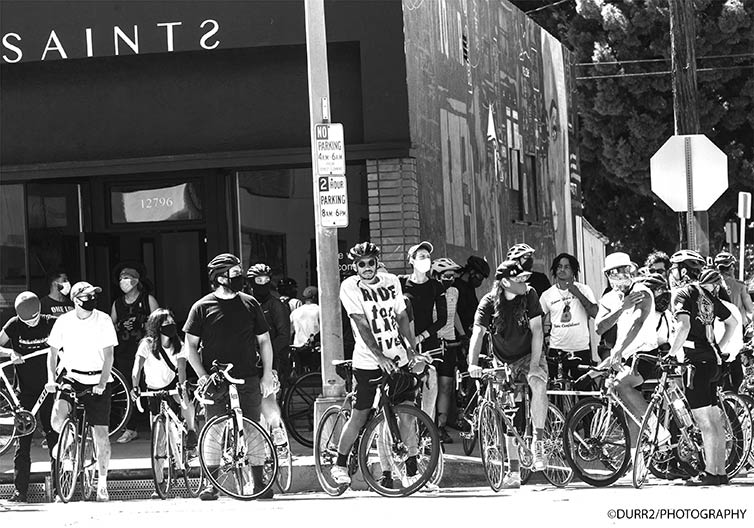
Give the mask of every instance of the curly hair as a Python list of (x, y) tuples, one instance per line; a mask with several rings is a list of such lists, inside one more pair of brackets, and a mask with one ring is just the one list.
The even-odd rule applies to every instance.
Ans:
[(578, 279), (578, 275), (580, 271), (580, 265), (578, 261), (574, 256), (567, 253), (561, 253), (554, 258), (550, 269), (552, 276), (556, 276), (558, 267), (561, 259), (565, 258), (567, 259), (572, 270), (574, 275), (574, 278)]
[(527, 308), (527, 299), (526, 295), (519, 295), (509, 302), (505, 297), (504, 290), (501, 279), (494, 282), (491, 292), (494, 294), (494, 310), (492, 320), (492, 327), (491, 331), (494, 333), (502, 333), (505, 329), (505, 320), (503, 312), (504, 304), (514, 303), (513, 312), (513, 319), (519, 327), (528, 327), (529, 323), (529, 318)]
[[(147, 343), (149, 350), (155, 358), (160, 359), (161, 356), (158, 349), (161, 345), (161, 338), (160, 329), (165, 320), (169, 317), (175, 319), (173, 312), (165, 308), (159, 308), (150, 314), (145, 325), (145, 335), (142, 341)], [(182, 341), (177, 334), (169, 340), (172, 347), (173, 355), (177, 354), (182, 349)]]

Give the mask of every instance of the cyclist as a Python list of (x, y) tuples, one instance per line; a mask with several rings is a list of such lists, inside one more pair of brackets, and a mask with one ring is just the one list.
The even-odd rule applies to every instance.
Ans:
[(287, 306), (289, 314), (302, 305), (302, 301), (297, 298), (298, 292), (297, 287), (297, 283), (293, 278), (285, 277), (279, 280), (277, 284), (277, 289), (281, 301)]
[[(377, 246), (369, 242), (362, 242), (349, 249), (349, 257), (357, 274), (342, 281), (339, 298), (349, 317), (356, 344), (353, 353), (353, 374), (355, 381), (355, 398), (352, 415), (344, 427), (339, 440), (337, 461), (331, 470), (332, 479), (340, 485), (351, 484), (347, 468), (348, 455), (361, 429), (365, 425), (373, 404), (382, 373), (392, 374), (414, 359), (415, 336), (411, 328), (400, 283), (397, 277), (389, 273), (377, 273), (380, 251)], [(416, 454), (406, 459), (406, 471), (409, 478), (417, 473)], [(392, 475), (390, 469), (383, 468), (382, 486), (392, 486)], [(412, 424), (400, 424), (402, 429)], [(399, 357), (398, 365), (392, 360)]]
[[(693, 383), (686, 387), (686, 397), (695, 420), (701, 432), (704, 448), (705, 470), (685, 482), (691, 486), (729, 484), (725, 469), (725, 435), (722, 416), (717, 405), (717, 383), (720, 372), (720, 349), (726, 347), (735, 330), (736, 322), (731, 313), (716, 296), (723, 283), (719, 272), (712, 270), (703, 270), (695, 281), (681, 287), (676, 293), (672, 304), (678, 328), (669, 353), (675, 355), (679, 361), (685, 361), (694, 367)], [(684, 250), (673, 255), (671, 261), (684, 271), (686, 263), (702, 257), (695, 252)], [(715, 341), (713, 326), (715, 317), (725, 323), (725, 332), (719, 342)]]
[[(196, 301), (190, 310), (187, 320), (183, 328), (188, 361), (199, 377), (199, 385), (202, 389), (208, 380), (208, 371), (214, 361), (234, 364), (230, 376), (243, 379), (245, 383), (237, 386), (242, 414), (255, 422), (260, 420), (262, 393), (269, 394), (274, 391), (274, 380), (272, 371), (273, 353), (267, 324), (259, 303), (252, 297), (242, 292), (244, 285), (244, 275), (239, 257), (224, 252), (212, 259), (207, 266), (209, 279), (214, 288), (213, 292)], [(205, 408), (206, 421), (226, 411), (226, 401), (217, 401)], [(263, 466), (253, 466), (252, 471), (255, 488), (261, 488), (263, 480)], [(200, 493), (200, 500), (216, 500), (219, 494), (213, 486), (209, 486)], [(260, 382), (257, 361), (261, 355), (262, 375)], [(271, 490), (263, 498), (272, 497)], [(201, 344), (202, 348), (201, 357), (198, 351)]]
[(456, 310), (459, 293), (457, 288), (453, 285), (462, 267), (449, 258), (439, 258), (433, 262), (430, 270), (434, 279), (439, 281), (444, 289), (447, 308), (447, 322), (437, 333), (438, 338), (443, 342), (445, 348), (442, 360), (437, 366), (438, 385), (437, 406), (437, 423), (440, 434), (441, 441), (445, 443), (452, 443), (452, 439), (447, 432), (446, 427), (454, 389), (456, 365), (456, 358), (460, 344), (460, 336), (466, 336), (461, 327)]
[(511, 247), (508, 251), (506, 256), (506, 260), (513, 260), (518, 262), (524, 270), (531, 273), (529, 278), (527, 284), (533, 287), (539, 297), (540, 296), (551, 286), (550, 281), (544, 273), (533, 271), (533, 265), (534, 261), (533, 256), (535, 252), (534, 248), (524, 243), (519, 243)]
[(475, 314), (479, 303), (476, 293), (476, 289), (480, 287), (482, 283), (490, 274), (490, 267), (486, 260), (477, 256), (472, 255), (468, 257), (466, 265), (460, 271), (460, 275), (453, 284), (458, 290), (459, 294), (458, 300), (457, 311), (464, 333), (468, 336), (470, 335), (473, 327)]
[(56, 317), (74, 309), (73, 304), (68, 296), (71, 286), (66, 272), (59, 269), (55, 269), (48, 273), (47, 278), (48, 278), (49, 294), (41, 299), (41, 313), (52, 315)]
[[(478, 362), (484, 336), (487, 332), (491, 333), (492, 350), (497, 360), (511, 364), (514, 379), (525, 376), (532, 393), (531, 406), (531, 417), (534, 428), (533, 443), (533, 471), (545, 470), (547, 463), (544, 447), (544, 431), (548, 402), (546, 391), (548, 378), (546, 357), (543, 353), (542, 311), (536, 291), (525, 282), (530, 278), (530, 272), (524, 270), (516, 260), (506, 260), (497, 267), (494, 286), (481, 300), (476, 314), (469, 352), (469, 375), (473, 378), (480, 378), (482, 370)], [(513, 435), (506, 436), (510, 471), (503, 479), (503, 488), (519, 488), (521, 484), (518, 451)]]
[(298, 355), (297, 362), (308, 366), (313, 370), (318, 370), (321, 366), (316, 363), (316, 359), (310, 350), (306, 348), (307, 357), (302, 356), (303, 352), (302, 348), (313, 338), (317, 341), (317, 337), (320, 332), (320, 308), (318, 304), (318, 291), (316, 287), (312, 286), (307, 286), (302, 293), (303, 305), (292, 312), (290, 316), (291, 328), (291, 332), (293, 339), (292, 347), (294, 351), (293, 353)]
[[(55, 321), (53, 316), (41, 313), (41, 304), (36, 294), (26, 291), (19, 294), (14, 301), (16, 316), (7, 321), (0, 332), (0, 355), (8, 355), (14, 364), (19, 391), (18, 397), (21, 407), (27, 410), (31, 410), (44, 389), (44, 382), (46, 378), (46, 358), (42, 355), (25, 361), (24, 356), (49, 348), (48, 339)], [(9, 501), (14, 502), (26, 502), (30, 475), (32, 434), (18, 438), (14, 458), (14, 484), (15, 490)], [(57, 433), (52, 429), (50, 421), (52, 406), (52, 398), (46, 398), (40, 408), (38, 414), (47, 441), (47, 445), (51, 459), (53, 448), (57, 440)], [(5, 347), (10, 343), (10, 349)]]
[[(96, 309), (98, 295), (102, 289), (81, 280), (71, 288), (70, 296), (76, 308), (62, 315), (56, 320), (49, 337), (50, 352), (48, 356), (46, 389), (53, 394), (57, 390), (56, 371), (60, 348), (66, 350), (61, 359), (66, 372), (64, 380), (78, 393), (91, 388), (91, 394), (83, 396), (82, 400), (89, 424), (93, 426), (95, 444), (98, 462), (97, 501), (108, 501), (107, 478), (111, 449), (108, 432), (110, 417), (111, 395), (108, 383), (112, 382), (111, 371), (114, 359), (113, 352), (118, 340), (113, 322), (107, 314)], [(53, 406), (51, 421), (53, 429), (59, 433), (67, 417), (74, 408), (66, 394), (59, 394)]]

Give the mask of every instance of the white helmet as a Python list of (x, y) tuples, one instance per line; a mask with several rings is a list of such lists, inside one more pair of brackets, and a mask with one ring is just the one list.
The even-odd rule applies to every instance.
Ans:
[(526, 255), (535, 253), (535, 251), (532, 247), (525, 243), (516, 244), (509, 249), (506, 256), (506, 260), (516, 260)]
[(461, 266), (454, 262), (452, 259), (443, 257), (433, 261), (430, 270), (433, 275), (440, 275), (446, 271), (457, 271), (461, 270)]

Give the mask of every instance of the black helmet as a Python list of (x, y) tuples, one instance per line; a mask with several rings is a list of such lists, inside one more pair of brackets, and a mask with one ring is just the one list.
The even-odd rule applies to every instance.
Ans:
[(663, 275), (659, 273), (647, 273), (636, 278), (634, 282), (643, 284), (652, 290), (660, 288), (667, 288), (667, 282)]
[(477, 272), (486, 278), (488, 278), (490, 274), (490, 267), (486, 259), (473, 255), (468, 257), (466, 265), (466, 270), (471, 271), (475, 271)]
[(219, 255), (218, 255), (211, 260), (207, 266), (208, 274), (210, 281), (214, 280), (214, 278), (221, 274), (226, 272), (230, 269), (241, 264), (240, 259), (234, 255), (229, 253), (224, 253)]
[(267, 265), (262, 263), (257, 263), (249, 268), (246, 274), (246, 278), (254, 278), (258, 276), (270, 276), (271, 272), (271, 268)]
[(350, 249), (348, 253), (349, 259), (354, 261), (369, 257), (380, 258), (380, 248), (374, 244), (370, 242), (363, 242), (357, 244)]

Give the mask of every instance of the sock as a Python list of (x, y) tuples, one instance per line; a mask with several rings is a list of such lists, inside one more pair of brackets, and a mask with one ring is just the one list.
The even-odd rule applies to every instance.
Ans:
[(534, 433), (534, 441), (543, 440), (545, 435), (544, 434), (544, 428), (535, 428)]
[(506, 435), (505, 439), (508, 455), (509, 471), (514, 472), (520, 472), (520, 465), (518, 447), (516, 441), (515, 436)]
[(509, 462), (510, 472), (520, 472), (520, 461), (517, 459), (510, 459)]
[(349, 455), (345, 454), (338, 453), (336, 464), (337, 466), (346, 467), (347, 467), (348, 460), (348, 456)]
[(98, 473), (97, 484), (98, 489), (107, 489), (107, 476), (104, 476)]
[(406, 469), (406, 474), (409, 476), (414, 476), (417, 471), (417, 461), (415, 456), (411, 456), (406, 459), (405, 465)]
[(383, 478), (387, 479), (391, 479), (392, 478), (392, 474), (390, 470), (386, 470), (388, 471), (383, 471), (382, 474)]

